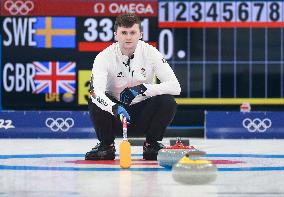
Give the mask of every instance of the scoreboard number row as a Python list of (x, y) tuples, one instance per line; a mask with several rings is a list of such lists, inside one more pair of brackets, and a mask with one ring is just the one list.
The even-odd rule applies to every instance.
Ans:
[(159, 22), (174, 21), (183, 22), (187, 21), (196, 22), (284, 22), (284, 1), (273, 2), (275, 1), (265, 1), (259, 2), (255, 1), (249, 2), (236, 2), (228, 1), (230, 2), (223, 1), (225, 2), (159, 2)]

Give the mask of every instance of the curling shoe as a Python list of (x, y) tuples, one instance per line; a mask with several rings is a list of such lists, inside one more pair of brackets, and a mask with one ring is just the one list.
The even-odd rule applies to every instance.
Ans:
[(93, 149), (85, 154), (85, 160), (114, 160), (115, 158), (115, 153), (116, 149), (115, 148), (114, 143), (107, 145), (102, 143), (98, 143)]
[(164, 147), (165, 146), (161, 143), (154, 141), (155, 142), (147, 143), (149, 142), (144, 142), (143, 151), (143, 159), (148, 160), (157, 160), (158, 151)]

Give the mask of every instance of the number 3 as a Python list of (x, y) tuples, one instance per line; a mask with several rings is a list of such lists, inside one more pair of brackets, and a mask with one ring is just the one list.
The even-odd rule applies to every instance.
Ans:
[[(104, 18), (98, 22), (96, 19), (92, 18), (89, 18), (85, 20), (84, 25), (86, 28), (87, 26), (87, 32), (84, 33), (84, 38), (88, 41), (94, 41), (98, 39), (98, 36), (101, 41), (109, 41), (111, 40), (113, 36), (112, 31), (112, 25), (113, 25), (112, 21), (108, 18)], [(101, 27), (102, 30), (103, 31), (98, 33), (98, 27)]]

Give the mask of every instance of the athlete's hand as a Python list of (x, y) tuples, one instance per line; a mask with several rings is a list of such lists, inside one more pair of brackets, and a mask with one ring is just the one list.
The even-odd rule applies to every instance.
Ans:
[(141, 84), (133, 87), (126, 88), (121, 92), (120, 97), (120, 101), (127, 105), (129, 105), (135, 97), (139, 95), (140, 94), (142, 94), (142, 96), (147, 89), (143, 84)]
[(117, 117), (122, 121), (122, 119), (124, 116), (127, 120), (127, 122), (130, 122), (130, 117), (127, 111), (122, 105), (116, 104), (112, 107), (113, 114)]

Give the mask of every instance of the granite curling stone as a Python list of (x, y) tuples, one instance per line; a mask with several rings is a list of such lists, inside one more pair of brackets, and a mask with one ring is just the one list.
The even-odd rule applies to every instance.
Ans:
[(189, 154), (186, 154), (183, 158), (178, 161), (174, 166), (173, 164), (172, 173), (173, 179), (177, 182), (179, 182), (185, 184), (199, 185), (204, 184), (210, 183), (216, 180), (217, 176), (217, 168), (215, 164), (208, 160), (198, 160), (200, 159), (193, 160), (191, 159)]
[(158, 152), (157, 159), (159, 163), (159, 165), (163, 167), (170, 168), (182, 158), (186, 153), (190, 154), (191, 158), (198, 158), (206, 154), (206, 152), (198, 150), (192, 146), (184, 146), (180, 140), (177, 140), (176, 144), (172, 146), (166, 146)]

